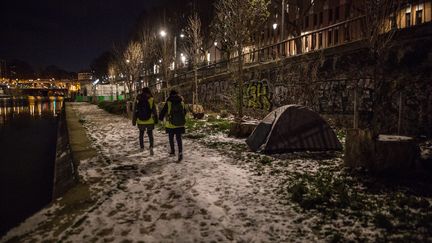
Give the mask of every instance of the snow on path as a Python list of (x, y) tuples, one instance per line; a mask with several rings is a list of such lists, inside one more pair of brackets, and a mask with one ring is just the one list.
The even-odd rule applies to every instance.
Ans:
[[(125, 242), (129, 241), (158, 242), (284, 242), (301, 241), (293, 237), (300, 226), (292, 223), (296, 216), (290, 208), (280, 204), (272, 193), (264, 177), (254, 176), (248, 171), (233, 164), (231, 159), (188, 139), (184, 140), (184, 161), (176, 164), (176, 158), (168, 157), (168, 140), (165, 132), (155, 131), (155, 155), (151, 157), (148, 151), (140, 152), (138, 142), (138, 130), (125, 118), (109, 114), (93, 105), (85, 104), (74, 104), (74, 110), (84, 122), (87, 134), (99, 154), (98, 158), (81, 161), (79, 172), (85, 182), (89, 184), (96, 203), (76, 219), (72, 227), (64, 230), (57, 236), (50, 232), (32, 238), (40, 240), (53, 237), (65, 242)], [(30, 219), (22, 225), (29, 229)], [(308, 240), (317, 240), (313, 236)]]

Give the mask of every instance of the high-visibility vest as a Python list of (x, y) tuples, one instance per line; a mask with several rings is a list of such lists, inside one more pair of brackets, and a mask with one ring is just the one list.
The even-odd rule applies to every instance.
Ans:
[(139, 125), (154, 125), (155, 123), (153, 116), (153, 112), (154, 100), (153, 98), (149, 98), (148, 100), (150, 108), (151, 115), (149, 119), (147, 120), (141, 120), (138, 118), (137, 117), (137, 122), (135, 122)]
[[(167, 114), (167, 118), (165, 122), (165, 127), (171, 129), (185, 127), (183, 126), (176, 126), (170, 123), (169, 119), (171, 111), (172, 102), (170, 101), (167, 102), (168, 109)], [(181, 102), (183, 109), (185, 108), (184, 102)]]

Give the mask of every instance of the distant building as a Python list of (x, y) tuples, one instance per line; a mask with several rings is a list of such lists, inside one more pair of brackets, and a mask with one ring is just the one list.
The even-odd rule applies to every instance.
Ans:
[(93, 81), (93, 74), (90, 72), (79, 72), (78, 75), (78, 81), (81, 83), (89, 82)]
[(6, 78), (8, 77), (7, 70), (7, 64), (5, 60), (1, 60), (0, 58), (0, 79)]
[[(252, 53), (245, 56), (245, 62), (252, 62), (264, 56), (266, 60), (282, 56), (288, 56), (340, 45), (348, 42), (352, 42), (364, 38), (364, 34), (368, 24), (364, 22), (365, 8), (365, 2), (362, 0), (316, 0), (294, 1), (286, 0), (282, 1), (278, 0), (272, 0), (270, 7), (270, 16), (262, 31), (253, 37), (253, 42), (249, 45), (244, 47), (244, 53)], [(383, 31), (387, 31), (393, 28), (401, 29), (432, 22), (432, 0), (411, 0), (402, 4), (390, 14), (383, 23)], [(282, 7), (281, 3), (285, 3), (282, 19)], [(285, 41), (283, 45), (277, 46), (275, 44)], [(231, 58), (238, 55), (235, 53), (231, 53)]]

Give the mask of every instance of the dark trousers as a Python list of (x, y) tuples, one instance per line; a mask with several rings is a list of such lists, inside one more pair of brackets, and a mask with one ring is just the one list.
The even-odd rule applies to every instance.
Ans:
[(169, 138), (169, 142), (171, 151), (171, 153), (173, 153), (175, 152), (174, 145), (174, 137), (175, 135), (176, 139), (178, 147), (178, 152), (181, 153), (182, 153), (183, 146), (182, 145), (182, 134), (180, 133), (170, 133), (172, 132), (168, 133)]
[(144, 148), (144, 134), (145, 130), (147, 130), (147, 133), (149, 138), (150, 148), (153, 148), (154, 140), (153, 133), (153, 129), (146, 128), (146, 129), (140, 129), (139, 132), (139, 139), (140, 147), (143, 148)]

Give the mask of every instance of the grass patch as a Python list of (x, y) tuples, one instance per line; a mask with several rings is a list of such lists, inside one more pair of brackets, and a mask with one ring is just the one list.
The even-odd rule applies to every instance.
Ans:
[[(314, 173), (296, 173), (291, 175), (279, 189), (279, 193), (288, 199), (285, 203), (297, 205), (302, 213), (313, 216), (318, 214), (324, 225), (332, 224), (333, 220), (341, 220), (348, 225), (352, 222), (359, 222), (366, 227), (374, 227), (385, 230), (383, 234), (378, 237), (377, 241), (421, 241), (432, 237), (432, 218), (431, 203), (424, 196), (420, 196), (396, 185), (385, 185), (366, 173), (356, 172), (351, 172), (340, 167), (331, 168), (325, 167)], [(317, 231), (325, 231), (324, 226), (317, 225)], [(344, 233), (343, 229), (334, 231), (337, 236)], [(371, 185), (369, 180), (375, 181)], [(376, 188), (379, 183), (379, 189)]]
[(268, 165), (272, 163), (270, 162), (274, 161), (269, 157), (265, 156), (262, 156), (259, 161), (260, 163), (264, 165)]
[(183, 137), (191, 139), (201, 139), (207, 136), (205, 134), (191, 133), (189, 134), (187, 134)]
[(351, 200), (359, 200), (353, 195), (349, 195), (349, 184), (328, 172), (320, 172), (315, 175), (305, 174), (292, 185), (288, 187), (288, 191), (290, 194), (293, 201), (299, 204), (302, 208), (307, 210), (312, 209), (317, 209), (321, 211), (334, 208), (345, 208), (350, 206)]
[(228, 133), (231, 126), (231, 121), (224, 119), (219, 118), (215, 116), (210, 116), (205, 120), (199, 120), (188, 117), (187, 117), (185, 126), (188, 134), (194, 134), (190, 136), (192, 137), (190, 138), (203, 138), (207, 135), (210, 135), (220, 133), (226, 134)]

